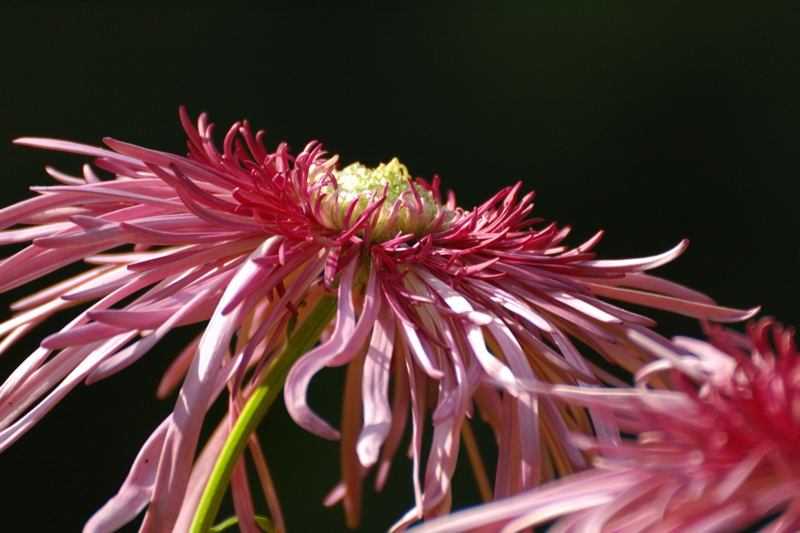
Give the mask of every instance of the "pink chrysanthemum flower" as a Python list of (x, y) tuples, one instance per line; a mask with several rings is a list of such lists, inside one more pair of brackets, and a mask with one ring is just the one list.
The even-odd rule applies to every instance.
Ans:
[[(146, 509), (142, 532), (187, 531), (213, 467), (243, 406), (293, 335), (311, 335), (299, 325), (335, 293), (335, 313), (321, 343), (294, 363), (283, 388), (287, 410), (300, 425), (325, 438), (342, 439), (342, 484), (328, 497), (328, 504), (343, 498), (349, 525), (358, 522), (361, 485), (367, 469), (378, 465), (377, 486), (383, 485), (410, 413), (415, 505), (396, 525), (397, 530), (420, 518), (446, 512), (462, 431), (470, 443), (467, 420), (475, 405), (496, 430), (500, 450), (494, 496), (506, 496), (561, 473), (584, 467), (584, 455), (565, 435), (594, 426), (611, 439), (618, 431), (605, 409), (573, 410), (522, 391), (517, 380), (593, 385), (618, 382), (581, 356), (571, 339), (577, 339), (614, 364), (636, 371), (643, 357), (626, 342), (629, 329), (648, 336), (651, 321), (597, 298), (605, 297), (716, 321), (741, 320), (749, 313), (718, 307), (707, 296), (644, 273), (678, 256), (687, 243), (652, 258), (598, 261), (590, 251), (601, 234), (572, 249), (561, 244), (569, 231), (530, 218), (532, 193), (518, 199), (519, 183), (468, 212), (439, 196), (437, 180), (414, 179), (396, 159), (372, 169), (357, 163), (340, 169), (315, 141), (294, 157), (283, 143), (271, 154), (246, 123), (232, 125), (218, 149), (204, 114), (195, 128), (181, 111), (190, 153), (185, 158), (106, 138), (109, 150), (65, 141), (25, 138), (17, 143), (92, 156), (97, 167), (114, 175), (111, 179), (98, 177), (87, 164), (80, 178), (48, 170), (63, 185), (32, 188), (40, 195), (0, 211), (2, 228), (2, 243), (33, 242), (0, 265), (0, 290), (10, 290), (80, 260), (93, 266), (86, 272), (13, 304), (16, 315), (1, 325), (3, 349), (52, 314), (83, 302), (88, 304), (67, 326), (47, 338), (0, 387), (0, 451), (15, 441), (81, 381), (97, 382), (138, 360), (175, 327), (208, 321), (204, 331), (176, 359), (163, 381), (161, 395), (181, 385), (175, 409), (145, 443), (121, 489), (86, 525), (87, 532), (112, 531)], [(305, 401), (310, 380), (324, 367), (349, 364), (340, 432), (316, 415)], [(247, 475), (240, 462), (232, 474), (232, 494), (243, 531), (253, 531), (253, 509)], [(230, 412), (198, 456), (199, 434), (207, 409), (227, 386)], [(267, 494), (271, 483), (255, 436), (249, 446)], [(422, 443), (429, 411), (433, 425), (430, 450), (424, 462)]]
[(560, 398), (589, 406), (603, 405), (613, 412), (623, 431), (638, 434), (638, 440), (614, 444), (600, 439), (582, 439), (584, 448), (596, 457), (595, 468), (513, 497), (430, 522), (415, 531), (421, 533), (517, 531), (560, 517), (548, 532), (734, 532), (760, 524), (762, 532), (793, 533), (800, 530), (800, 358), (794, 342), (794, 331), (765, 319), (749, 325), (747, 335), (716, 327), (710, 331), (711, 343), (679, 337), (672, 351), (641, 338), (637, 340), (664, 358), (645, 367), (638, 376), (640, 383), (668, 369), (674, 390), (640, 389), (634, 390), (605, 389), (595, 390), (556, 386), (550, 391)]

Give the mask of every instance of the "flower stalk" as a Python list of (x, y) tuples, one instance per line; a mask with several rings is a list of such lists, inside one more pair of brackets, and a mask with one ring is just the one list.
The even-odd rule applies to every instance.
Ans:
[(191, 526), (191, 533), (208, 533), (211, 529), (232, 474), (234, 467), (242, 455), (250, 437), (259, 425), (281, 390), (287, 374), (295, 361), (315, 345), (325, 327), (329, 324), (335, 313), (337, 300), (335, 296), (323, 295), (312, 310), (304, 322), (289, 339), (285, 348), (268, 369), (262, 381), (250, 396), (236, 422), (219, 456), (203, 493)]

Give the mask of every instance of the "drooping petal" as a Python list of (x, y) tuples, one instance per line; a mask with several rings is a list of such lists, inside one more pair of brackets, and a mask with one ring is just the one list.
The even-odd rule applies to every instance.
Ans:
[(173, 415), (174, 424), (167, 435), (154, 489), (153, 501), (148, 509), (142, 528), (143, 532), (158, 532), (170, 530), (173, 526), (185, 492), (202, 421), (208, 405), (215, 395), (214, 384), (221, 372), (223, 356), (227, 353), (229, 343), (246, 310), (239, 309), (226, 315), (220, 313), (240, 289), (261, 267), (254, 261), (273, 245), (267, 240), (249, 255), (248, 259), (238, 270), (225, 290), (200, 342), (197, 355), (193, 361), (180, 392)]
[(364, 419), (363, 427), (358, 438), (357, 451), (360, 462), (365, 467), (372, 466), (377, 461), (380, 448), (389, 433), (392, 421), (392, 411), (388, 399), (389, 381), (392, 364), (392, 352), (395, 328), (388, 311), (385, 307), (379, 315), (374, 328), (364, 364), (362, 383), (363, 413)]
[(312, 411), (306, 403), (307, 390), (311, 380), (317, 372), (344, 354), (349, 358), (354, 357), (365, 341), (368, 334), (376, 320), (380, 307), (380, 301), (376, 293), (377, 277), (371, 273), (365, 294), (365, 302), (363, 311), (357, 322), (352, 297), (356, 263), (352, 262), (343, 268), (338, 293), (339, 310), (337, 314), (335, 328), (330, 339), (307, 353), (297, 361), (288, 374), (284, 388), (284, 397), (287, 410), (292, 417), (299, 425), (324, 438), (339, 439), (339, 433)]

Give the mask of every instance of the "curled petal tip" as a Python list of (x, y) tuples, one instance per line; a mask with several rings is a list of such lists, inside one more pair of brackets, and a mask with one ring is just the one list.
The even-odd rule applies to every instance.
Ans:
[(127, 144), (122, 141), (118, 141), (112, 137), (106, 136), (102, 138), (102, 143), (114, 149), (118, 146)]
[(747, 309), (741, 309), (722, 307), (720, 306), (706, 318), (714, 322), (725, 323), (739, 322), (749, 320), (758, 314), (761, 310), (761, 306), (758, 306)]
[(757, 315), (757, 314), (761, 312), (762, 307), (760, 306), (756, 306), (744, 311), (740, 320), (744, 321), (745, 320), (749, 320)]
[(687, 248), (689, 243), (689, 239), (683, 239), (672, 248), (662, 253), (646, 257), (629, 259), (594, 260), (588, 261), (585, 263), (598, 268), (621, 269), (626, 269), (630, 271), (644, 271), (657, 268), (674, 260), (682, 254)]
[(375, 464), (378, 459), (380, 448), (380, 440), (372, 436), (369, 438), (363, 438), (357, 443), (356, 450), (359, 461), (363, 467), (368, 468)]
[(689, 247), (689, 239), (684, 238), (680, 241), (672, 248), (663, 253), (653, 257), (654, 260), (648, 268), (656, 268), (672, 261), (681, 255)]

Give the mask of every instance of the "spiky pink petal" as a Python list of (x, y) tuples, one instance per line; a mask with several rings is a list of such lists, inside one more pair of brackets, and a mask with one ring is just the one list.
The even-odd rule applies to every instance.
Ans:
[[(680, 338), (670, 348), (640, 334), (632, 335), (638, 344), (662, 357), (639, 374), (640, 386), (635, 389), (597, 389), (528, 384), (538, 391), (586, 406), (603, 405), (615, 416), (623, 430), (639, 438), (616, 443), (603, 438), (579, 438), (576, 442), (596, 456), (593, 469), (499, 501), (426, 523), (415, 530), (420, 533), (503, 532), (519, 531), (557, 518), (550, 530), (559, 533), (584, 531), (617, 532), (739, 531), (762, 521), (761, 531), (791, 533), (800, 523), (800, 400), (800, 356), (794, 343), (794, 330), (785, 330), (768, 318), (749, 325), (747, 336), (715, 327), (710, 330), (711, 342)], [(675, 390), (648, 389), (645, 383), (657, 373), (674, 383)]]

